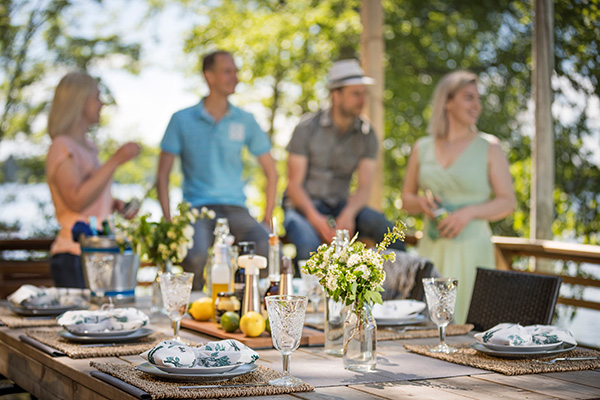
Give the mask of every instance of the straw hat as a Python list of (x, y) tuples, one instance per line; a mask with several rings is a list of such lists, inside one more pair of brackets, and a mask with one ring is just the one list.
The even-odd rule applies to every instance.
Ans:
[(331, 90), (350, 85), (373, 85), (374, 81), (373, 79), (364, 75), (364, 73), (357, 60), (353, 59), (348, 59), (335, 62), (329, 71), (327, 88)]

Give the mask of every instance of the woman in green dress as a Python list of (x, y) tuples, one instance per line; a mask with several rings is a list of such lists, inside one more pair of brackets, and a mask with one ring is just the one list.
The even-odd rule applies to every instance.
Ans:
[(418, 245), (418, 254), (431, 260), (444, 277), (457, 278), (459, 283), (455, 314), (455, 323), (465, 323), (475, 278), (476, 267), (495, 268), (494, 254), (489, 221), (499, 220), (511, 214), (515, 205), (514, 189), (507, 159), (496, 137), (477, 131), (476, 124), (481, 112), (481, 104), (477, 86), (477, 76), (470, 71), (460, 70), (446, 75), (436, 86), (432, 102), (433, 112), (428, 128), (430, 135), (419, 139), (414, 146), (409, 160), (402, 193), (403, 209), (412, 214), (426, 214), (425, 231)]

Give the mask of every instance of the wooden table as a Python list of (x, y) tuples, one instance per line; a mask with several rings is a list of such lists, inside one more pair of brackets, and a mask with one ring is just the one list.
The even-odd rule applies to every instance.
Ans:
[[(480, 372), (465, 376), (424, 380), (346, 385), (332, 382), (333, 386), (316, 388), (314, 392), (276, 396), (277, 400), (308, 399), (323, 399), (370, 400), (413, 398), (418, 399), (493, 399), (501, 398), (516, 399), (545, 399), (549, 398), (570, 399), (591, 399), (600, 397), (600, 370), (514, 376), (507, 376), (482, 370), (476, 370)], [(94, 369), (89, 366), (89, 359), (71, 359), (67, 357), (51, 357), (19, 340), (18, 336), (24, 333), (24, 329), (11, 329), (0, 326), (0, 374), (4, 375), (40, 399), (105, 399), (114, 400), (135, 398), (120, 390), (88, 375)], [(329, 359), (320, 348), (300, 348), (292, 354), (291, 363), (292, 375), (296, 369), (310, 362), (311, 368), (320, 368), (314, 358)], [(261, 364), (281, 371), (281, 355), (275, 350), (259, 351)], [(378, 351), (383, 354), (393, 352), (406, 352), (401, 341), (378, 341)], [(94, 358), (101, 362), (140, 364), (144, 360), (138, 356)], [(182, 336), (189, 340), (202, 341), (206, 338), (189, 331), (182, 331)], [(472, 336), (450, 337), (450, 343), (472, 342)], [(436, 339), (416, 339), (410, 343), (435, 343)], [(410, 371), (412, 365), (406, 365), (406, 371)]]

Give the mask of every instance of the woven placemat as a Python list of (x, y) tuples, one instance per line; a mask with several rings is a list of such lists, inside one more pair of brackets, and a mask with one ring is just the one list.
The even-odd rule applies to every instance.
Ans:
[[(291, 387), (280, 387), (268, 385), (264, 386), (232, 387), (193, 389), (179, 389), (179, 386), (188, 385), (203, 385), (203, 383), (176, 382), (160, 380), (151, 375), (135, 370), (135, 366), (129, 365), (106, 363), (102, 363), (91, 361), (90, 365), (100, 371), (113, 376), (146, 392), (151, 395), (152, 399), (175, 399), (179, 398), (192, 399), (217, 398), (251, 396), (261, 396), (313, 391), (315, 387), (306, 383)], [(206, 382), (205, 385), (224, 384), (263, 384), (284, 375), (265, 366), (259, 366), (255, 371), (232, 379), (225, 382)]]
[(71, 342), (57, 334), (60, 328), (53, 329), (27, 329), (26, 334), (34, 339), (51, 347), (61, 351), (71, 358), (84, 358), (132, 355), (137, 355), (151, 348), (163, 340), (168, 340), (171, 336), (161, 333), (156, 332), (148, 336), (132, 342), (115, 343), (107, 346), (89, 347), (81, 347), (86, 343), (77, 343)]
[(564, 361), (560, 361), (553, 364), (544, 364), (539, 361), (550, 359), (556, 357), (600, 357), (600, 352), (592, 350), (577, 348), (568, 352), (542, 359), (505, 359), (493, 357), (479, 352), (467, 345), (452, 346), (458, 348), (458, 352), (452, 354), (432, 353), (427, 350), (432, 346), (415, 345), (405, 344), (404, 346), (408, 351), (454, 363), (473, 367), (498, 372), (507, 375), (518, 375), (540, 373), (575, 371), (600, 368), (600, 359), (594, 360)]
[(3, 324), (12, 329), (17, 328), (43, 327), (56, 326), (57, 324), (55, 317), (45, 318), (21, 316), (15, 313), (8, 308), (4, 306), (0, 306), (0, 320)]
[[(395, 330), (394, 329), (378, 328), (377, 331), (377, 340), (380, 341), (387, 340), (410, 339), (420, 338), (439, 337), (439, 329), (436, 327), (431, 327), (431, 329), (411, 330), (409, 326), (405, 332), (401, 327)], [(446, 327), (446, 335), (452, 336), (455, 335), (464, 335), (471, 331), (475, 326), (471, 324), (464, 324), (460, 325), (450, 325)]]

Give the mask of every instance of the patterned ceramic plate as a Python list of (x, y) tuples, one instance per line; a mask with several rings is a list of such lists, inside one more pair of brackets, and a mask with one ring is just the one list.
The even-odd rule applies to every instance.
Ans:
[(508, 352), (535, 352), (543, 350), (548, 350), (556, 348), (564, 342), (561, 341), (557, 343), (544, 344), (524, 346), (516, 346), (504, 345), (485, 343), (479, 343), (489, 349), (497, 351)]
[(66, 330), (70, 333), (77, 336), (94, 337), (103, 338), (110, 337), (114, 337), (125, 336), (130, 335), (139, 330), (140, 329), (122, 330), (114, 330), (98, 332), (79, 331), (81, 332)]
[(171, 373), (162, 371), (155, 366), (147, 362), (145, 362), (135, 367), (136, 369), (160, 379), (183, 382), (197, 382), (220, 381), (227, 380), (252, 372), (259, 367), (255, 364), (244, 364), (230, 371), (213, 373), (199, 374), (193, 374)]
[(154, 366), (162, 371), (170, 373), (179, 374), (197, 374), (202, 375), (218, 373), (227, 372), (239, 367), (244, 364), (238, 364), (234, 365), (230, 365), (214, 367), (203, 367), (187, 368), (167, 367), (163, 366), (155, 365)]
[(477, 342), (472, 344), (471, 347), (476, 350), (491, 356), (503, 358), (539, 358), (552, 356), (575, 349), (577, 345), (563, 342), (558, 348), (526, 352), (522, 351), (499, 351), (490, 349)]
[(8, 306), (10, 310), (17, 314), (24, 316), (48, 316), (59, 315), (67, 311), (83, 308), (79, 305), (58, 305), (43, 307), (26, 307), (8, 302)]
[(121, 342), (133, 341), (150, 335), (155, 331), (149, 328), (141, 328), (124, 335), (102, 336), (91, 336), (75, 335), (70, 332), (66, 330), (62, 330), (58, 332), (58, 335), (72, 342), (87, 343)]

